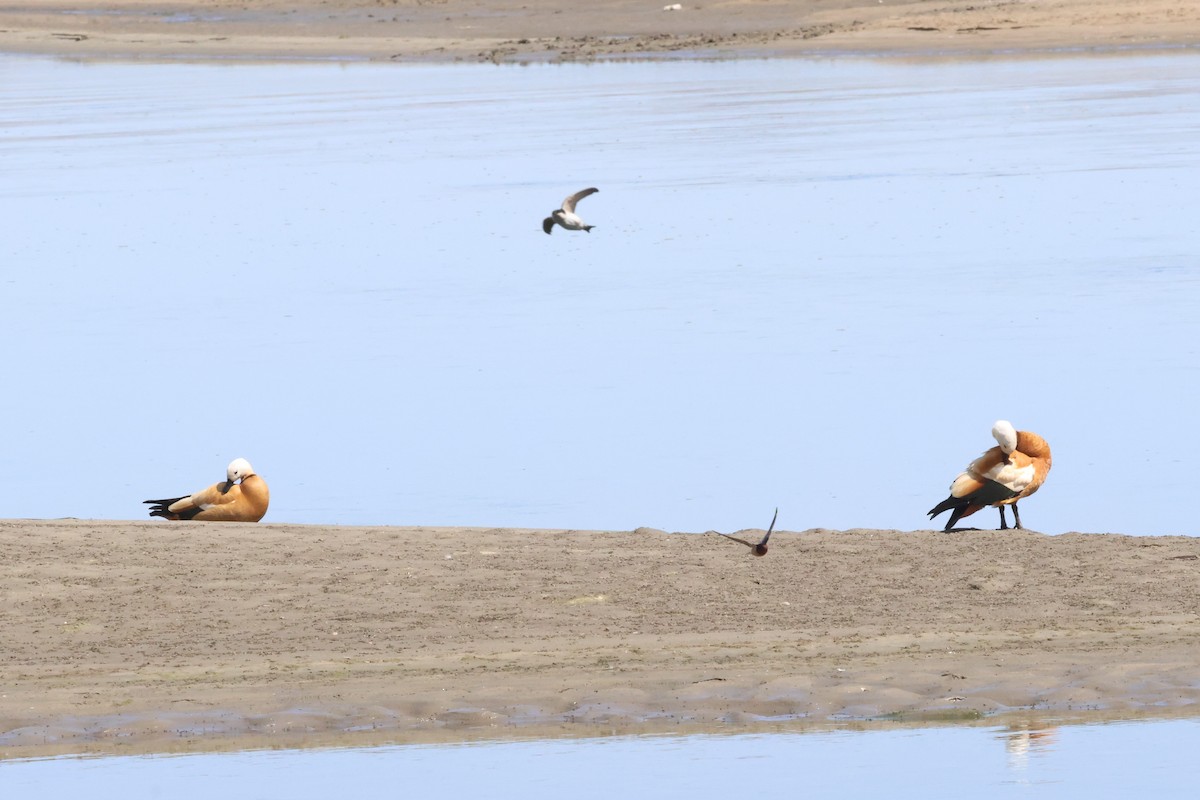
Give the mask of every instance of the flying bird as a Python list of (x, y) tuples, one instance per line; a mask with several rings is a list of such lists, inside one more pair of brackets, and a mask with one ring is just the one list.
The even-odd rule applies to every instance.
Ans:
[(716, 532), (721, 536), (747, 546), (750, 550), (751, 554), (758, 557), (765, 556), (768, 550), (768, 541), (770, 537), (778, 515), (778, 507), (776, 510), (769, 528), (763, 538), (757, 543), (750, 542), (732, 535)]
[(594, 226), (585, 224), (581, 218), (575, 213), (576, 204), (582, 199), (600, 190), (596, 188), (586, 188), (566, 198), (563, 202), (561, 208), (552, 212), (550, 216), (544, 219), (542, 226), (545, 234), (551, 234), (553, 227), (556, 223), (567, 230), (582, 230), (588, 233)]
[(1036, 492), (1043, 484), (1052, 465), (1050, 446), (1040, 435), (1025, 431), (1017, 431), (1007, 420), (999, 420), (993, 425), (992, 434), (999, 444), (988, 450), (968, 465), (965, 471), (957, 476), (950, 487), (950, 496), (928, 512), (931, 520), (946, 510), (953, 511), (944, 529), (950, 531), (959, 520), (974, 513), (987, 506), (993, 506), (999, 509), (1002, 531), (1008, 528), (1004, 509), (1008, 504), (1012, 506), (1016, 529), (1022, 529), (1017, 503)]
[(191, 495), (167, 499), (143, 501), (152, 506), (148, 514), (171, 520), (237, 521), (244, 522), (257, 522), (265, 515), (269, 502), (269, 490), (264, 480), (256, 474), (248, 461), (238, 457), (227, 466), (227, 481), (217, 483)]

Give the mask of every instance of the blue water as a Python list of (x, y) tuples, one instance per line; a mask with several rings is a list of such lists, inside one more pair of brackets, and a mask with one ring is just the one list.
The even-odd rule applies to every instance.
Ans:
[(1200, 739), (1200, 724), (1196, 720), (1096, 725), (973, 728), (956, 727), (849, 732), (720, 736), (644, 737), (310, 751), (269, 751), (195, 755), (0, 762), (0, 784), (9, 798), (86, 796), (92, 800), (163, 797), (179, 800), (222, 798), (289, 799), (348, 797), (419, 798), (560, 798), (608, 800), (613, 797), (770, 798), (820, 797), (971, 798), (1049, 797), (1057, 798), (1194, 797), (1200, 769), (1194, 754)]
[[(140, 500), (190, 492), (222, 478), (231, 458), (248, 457), (273, 489), (268, 521), (702, 530), (764, 526), (777, 505), (780, 528), (919, 528), (961, 467), (992, 443), (988, 429), (1000, 417), (1045, 436), (1056, 460), (1043, 492), (1022, 504), (1022, 520), (1033, 530), (1194, 534), (1189, 457), (1200, 445), (1193, 417), (1200, 386), (1200, 56), (1171, 56), (929, 63), (835, 60), (545, 66), (235, 65), (79, 63), (0, 57), (0, 219), (0, 340), (4, 341), (5, 458), (0, 463), (0, 517), (140, 518)], [(602, 190), (579, 205), (593, 232), (544, 236), (539, 222), (567, 194), (590, 184)]]

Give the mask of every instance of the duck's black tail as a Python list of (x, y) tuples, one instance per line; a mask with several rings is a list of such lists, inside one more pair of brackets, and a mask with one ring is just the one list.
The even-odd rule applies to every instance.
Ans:
[(169, 511), (169, 506), (189, 496), (183, 496), (174, 498), (142, 501), (150, 506), (149, 514), (152, 518), (156, 516), (171, 520), (190, 519), (202, 509), (197, 508), (189, 509), (178, 513)]
[(1008, 499), (1016, 495), (1015, 491), (994, 481), (988, 480), (982, 487), (971, 493), (962, 497), (951, 495), (931, 509), (928, 513), (931, 520), (939, 514), (947, 510), (952, 510), (952, 514), (943, 530), (950, 530), (963, 516), (968, 516), (985, 507)]
[(955, 509), (960, 509), (970, 504), (970, 501), (966, 498), (957, 498), (951, 495), (927, 512), (931, 520), (941, 513), (948, 510)]

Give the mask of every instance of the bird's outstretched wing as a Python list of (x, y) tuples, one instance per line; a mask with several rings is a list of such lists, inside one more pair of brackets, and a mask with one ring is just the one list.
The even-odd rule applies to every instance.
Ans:
[(778, 508), (776, 508), (772, 521), (770, 524), (769, 528), (759, 544), (762, 545), (766, 545), (776, 522), (778, 514)]
[(553, 217), (548, 217), (544, 219), (542, 226), (543, 230), (546, 234), (551, 234), (555, 222)]
[(599, 191), (598, 189), (593, 187), (582, 190), (566, 198), (563, 202), (562, 209), (570, 213), (574, 213), (576, 205), (580, 200), (590, 195)]
[(740, 543), (747, 546), (747, 547), (754, 548), (756, 544), (734, 536), (727, 534), (717, 532), (719, 535), (732, 540)]

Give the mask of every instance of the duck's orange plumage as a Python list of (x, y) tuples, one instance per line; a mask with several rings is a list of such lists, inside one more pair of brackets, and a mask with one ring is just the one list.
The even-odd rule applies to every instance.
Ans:
[(1017, 502), (1037, 492), (1044, 482), (1052, 464), (1050, 446), (1040, 435), (1026, 431), (1016, 431), (1008, 421), (1000, 420), (993, 426), (993, 435), (999, 443), (974, 460), (952, 483), (949, 497), (929, 511), (930, 519), (947, 510), (953, 511), (944, 529), (951, 530), (958, 521), (990, 505), (998, 508), (1001, 516), (1001, 529), (1007, 529), (1004, 507), (1011, 504), (1017, 528), (1022, 528)]
[(227, 467), (227, 480), (213, 485), (191, 495), (167, 499), (143, 501), (151, 506), (150, 515), (172, 520), (229, 521), (258, 522), (265, 514), (269, 504), (269, 492), (266, 482), (256, 474), (246, 459), (237, 459)]

